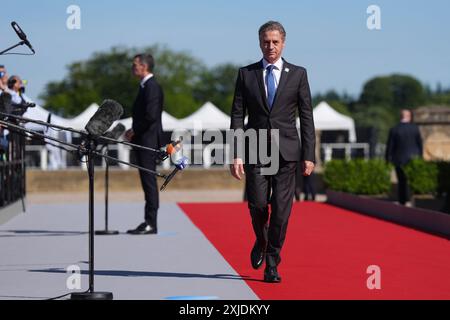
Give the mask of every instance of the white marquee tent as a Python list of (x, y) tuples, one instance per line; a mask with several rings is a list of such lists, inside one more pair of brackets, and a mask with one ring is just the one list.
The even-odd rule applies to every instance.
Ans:
[(210, 102), (206, 102), (202, 107), (188, 117), (179, 120), (178, 128), (183, 129), (199, 129), (203, 130), (212, 129), (224, 130), (230, 128), (230, 117), (224, 113), (213, 104)]
[[(168, 113), (164, 111), (162, 113), (162, 117), (161, 122), (162, 120), (162, 126), (164, 131), (171, 131), (176, 129), (180, 127), (179, 122), (181, 121), (176, 118), (172, 116)], [(118, 122), (122, 124), (127, 128), (125, 129), (130, 129), (132, 125), (132, 118), (130, 117), (128, 118), (119, 120)]]
[[(40, 121), (47, 122), (50, 112), (38, 105), (32, 108), (28, 108), (26, 112), (23, 115), (23, 117)], [(70, 125), (67, 119), (61, 117), (54, 114), (51, 114), (50, 122), (57, 125), (66, 126)], [(43, 130), (43, 127), (44, 126), (29, 122), (25, 124), (26, 129), (37, 130)]]
[[(316, 130), (324, 131), (335, 130), (344, 130), (349, 132), (349, 142), (356, 142), (356, 137), (355, 124), (353, 119), (338, 112), (332, 108), (329, 104), (324, 101), (322, 101), (314, 108), (313, 113), (314, 121)], [(297, 119), (297, 127), (299, 127), (299, 119)]]
[(95, 103), (93, 103), (81, 113), (77, 116), (71, 119), (68, 119), (69, 125), (71, 127), (74, 129), (79, 130), (84, 130), (85, 127), (88, 122), (98, 109), (100, 107)]

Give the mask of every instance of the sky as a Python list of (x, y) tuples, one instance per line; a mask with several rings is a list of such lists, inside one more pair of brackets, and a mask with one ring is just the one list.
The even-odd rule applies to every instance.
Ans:
[[(261, 60), (257, 32), (261, 24), (269, 20), (277, 20), (283, 24), (287, 32), (286, 45), (283, 55), (286, 60), (307, 68), (312, 94), (321, 93), (331, 89), (357, 97), (366, 81), (375, 76), (399, 73), (412, 75), (423, 83), (435, 88), (439, 82), (445, 88), (450, 86), (450, 1), (446, 0), (354, 0), (276, 1), (230, 0), (226, 1), (208, 0), (123, 1), (101, 0), (90, 1), (84, 0), (21, 0), (20, 2), (3, 1), (0, 11), (0, 52), (19, 41), (10, 25), (11, 21), (16, 21), (26, 33), (36, 52), (35, 56), (5, 55), (0, 57), (0, 64), (6, 65), (9, 75), (16, 74), (28, 80), (27, 94), (36, 101), (49, 81), (61, 81), (67, 74), (67, 66), (71, 63), (89, 58), (95, 52), (109, 50), (112, 46), (144, 47), (158, 43), (166, 45), (172, 50), (189, 52), (210, 67), (227, 62), (244, 65)], [(66, 10), (71, 4), (80, 7), (80, 29), (68, 29), (66, 23), (70, 15)], [(380, 30), (370, 30), (366, 24), (371, 15), (366, 9), (371, 5), (377, 5), (380, 10)], [(20, 47), (14, 52), (28, 52), (27, 47)]]

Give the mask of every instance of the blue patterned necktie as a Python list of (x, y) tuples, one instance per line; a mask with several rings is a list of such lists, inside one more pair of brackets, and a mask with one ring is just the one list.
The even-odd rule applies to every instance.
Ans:
[(274, 65), (268, 65), (266, 69), (266, 77), (267, 93), (267, 97), (270, 110), (272, 107), (276, 91), (275, 77), (273, 71), (275, 67)]

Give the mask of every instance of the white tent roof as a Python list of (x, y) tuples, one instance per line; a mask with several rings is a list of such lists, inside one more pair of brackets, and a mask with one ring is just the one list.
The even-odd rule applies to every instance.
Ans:
[[(26, 112), (23, 115), (23, 117), (31, 119), (36, 120), (47, 122), (50, 112), (38, 105), (36, 105), (36, 106), (32, 108), (28, 108)], [(65, 126), (69, 125), (68, 120), (54, 114), (51, 114), (50, 123), (58, 125)], [(42, 130), (44, 126), (29, 122), (25, 124), (25, 127), (32, 130)]]
[(179, 119), (178, 128), (187, 129), (228, 129), (230, 126), (230, 117), (224, 113), (213, 104), (210, 102), (206, 102), (202, 107), (195, 112), (189, 116), (180, 120)]
[[(179, 125), (180, 120), (172, 116), (168, 113), (164, 111), (162, 113), (162, 117), (161, 122), (162, 120), (162, 126), (164, 131), (169, 131), (174, 130), (181, 127)], [(123, 124), (126, 128), (126, 129), (130, 129), (132, 126), (132, 118), (130, 117), (117, 121)]]
[(81, 113), (77, 116), (71, 119), (68, 119), (69, 126), (77, 130), (84, 130), (85, 127), (88, 122), (98, 109), (100, 107), (95, 103), (93, 103)]
[[(349, 132), (349, 142), (356, 142), (356, 137), (355, 124), (352, 118), (339, 113), (335, 110), (327, 103), (324, 101), (322, 101), (314, 108), (313, 113), (314, 121), (316, 130), (320, 130), (324, 131), (329, 130), (345, 130)], [(299, 127), (299, 120), (297, 117), (297, 127)]]

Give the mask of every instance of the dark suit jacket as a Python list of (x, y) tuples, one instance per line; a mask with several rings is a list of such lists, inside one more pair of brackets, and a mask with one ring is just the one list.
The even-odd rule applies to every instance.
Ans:
[(410, 123), (400, 123), (390, 130), (386, 150), (386, 160), (393, 163), (394, 165), (399, 166), (403, 165), (410, 161), (414, 157), (422, 157), (423, 149), (420, 132), (416, 124)]
[(162, 138), (162, 125), (161, 118), (164, 99), (163, 91), (154, 76), (145, 82), (144, 87), (140, 87), (135, 101), (133, 105), (132, 114), (133, 125), (132, 126), (134, 132), (133, 143), (134, 143), (152, 148), (160, 148), (162, 144), (161, 140)]
[[(279, 147), (282, 157), (287, 161), (297, 161), (304, 160), (315, 161), (315, 133), (310, 90), (308, 82), (306, 69), (289, 63), (283, 60), (283, 68), (272, 108), (269, 110), (263, 78), (263, 65), (262, 60), (258, 62), (242, 68), (239, 70), (231, 114), (231, 129), (244, 129), (244, 118), (248, 112), (248, 120), (247, 129), (279, 129), (280, 137)], [(296, 126), (296, 113), (297, 109), (300, 117), (301, 131), (301, 143)]]

